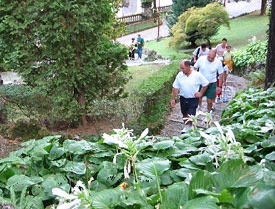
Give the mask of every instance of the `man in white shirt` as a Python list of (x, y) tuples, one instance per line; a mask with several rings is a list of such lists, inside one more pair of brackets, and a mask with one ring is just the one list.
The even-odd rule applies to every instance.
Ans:
[[(216, 89), (218, 94), (219, 93), (220, 93), (222, 89), (223, 79), (223, 74), (224, 70), (222, 64), (220, 60), (216, 58), (216, 54), (215, 50), (210, 50), (207, 56), (203, 56), (199, 58), (194, 66), (195, 70), (199, 68), (201, 73), (209, 82), (208, 88), (203, 95), (207, 97), (207, 109), (209, 113), (212, 109), (213, 101), (212, 101), (215, 97)], [(217, 72), (219, 75), (219, 85), (217, 88)], [(199, 105), (201, 105), (202, 100), (200, 97), (200, 100)]]
[[(191, 69), (191, 62), (187, 60), (183, 60), (180, 65), (181, 69), (181, 70), (176, 77), (176, 78), (173, 84), (172, 98), (170, 102), (171, 106), (175, 108), (175, 98), (179, 91), (180, 91), (179, 96), (180, 94), (180, 103), (181, 111), (183, 115), (184, 121), (189, 119), (191, 115), (195, 115), (196, 113), (196, 107), (197, 109), (199, 99), (203, 94), (206, 90), (209, 83), (205, 77), (200, 73)], [(191, 120), (186, 123), (187, 125), (185, 128), (182, 132), (187, 132), (191, 129), (192, 125), (192, 124)], [(202, 86), (201, 90), (199, 91), (200, 86)]]
[(201, 45), (201, 46), (196, 48), (193, 53), (194, 64), (195, 62), (196, 64), (197, 59), (201, 56), (204, 56), (208, 54), (209, 50), (207, 47), (208, 46), (204, 43), (202, 44)]

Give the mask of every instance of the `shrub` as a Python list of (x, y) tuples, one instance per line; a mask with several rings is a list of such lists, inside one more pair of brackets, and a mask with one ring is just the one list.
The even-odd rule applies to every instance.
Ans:
[(248, 67), (251, 71), (251, 69), (255, 68), (255, 66), (258, 66), (262, 64), (265, 66), (267, 51), (267, 42), (262, 42), (252, 41), (251, 43), (244, 48), (239, 50), (238, 51), (234, 53), (234, 59), (233, 57), (234, 65), (234, 70), (240, 71), (236, 73), (239, 73), (237, 74), (243, 73)]

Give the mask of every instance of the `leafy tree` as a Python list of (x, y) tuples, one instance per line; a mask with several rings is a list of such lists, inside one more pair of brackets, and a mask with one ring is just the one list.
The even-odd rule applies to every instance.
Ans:
[(275, 61), (274, 63), (275, 57), (275, 20), (274, 22), (275, 16), (275, 1), (273, 0), (271, 6), (271, 12), (269, 28), (268, 50), (267, 53), (266, 71), (265, 88), (266, 89), (270, 87), (270, 86), (274, 86), (275, 82)]
[(212, 3), (207, 5), (207, 6), (203, 8), (199, 8), (193, 7), (189, 9), (180, 16), (179, 17), (179, 22), (173, 26), (172, 31), (173, 36), (169, 43), (170, 47), (176, 48), (180, 47), (184, 41), (190, 42), (193, 45), (195, 45), (195, 41), (199, 39), (207, 40), (209, 46), (211, 45), (210, 40), (211, 37), (217, 34), (220, 27), (222, 25), (229, 27), (229, 17), (227, 11), (218, 3)]
[(194, 7), (192, 6), (199, 7), (203, 7), (212, 2), (214, 1), (212, 0), (173, 0), (172, 9), (172, 15), (169, 16), (168, 19), (167, 18), (169, 28), (173, 28), (171, 27), (178, 21), (178, 17), (189, 8)]
[(98, 98), (108, 97), (117, 98), (122, 95), (123, 91), (122, 87), (127, 81), (124, 71), (126, 71), (127, 67), (124, 62), (127, 50), (118, 43), (112, 41), (111, 39), (114, 34), (114, 26), (116, 23), (114, 17), (119, 5), (119, 0), (78, 0), (74, 1), (56, 0), (34, 0), (18, 1), (0, 0), (0, 54), (4, 56), (0, 59), (1, 65), (10, 70), (14, 69), (22, 75), (26, 84), (39, 90), (43, 95), (52, 99), (53, 103), (53, 107), (57, 117), (67, 118), (69, 120), (82, 120), (84, 127), (86, 124), (86, 108), (90, 102)]

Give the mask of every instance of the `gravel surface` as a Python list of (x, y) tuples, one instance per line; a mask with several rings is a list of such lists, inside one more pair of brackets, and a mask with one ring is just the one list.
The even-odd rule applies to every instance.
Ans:
[[(227, 106), (230, 101), (234, 98), (237, 92), (246, 88), (248, 82), (244, 78), (240, 77), (230, 74), (227, 79), (227, 84), (226, 91), (229, 101), (229, 102), (225, 103), (221, 102), (217, 104), (215, 109), (212, 113), (211, 115), (212, 117), (212, 121), (220, 121), (222, 112)], [(182, 119), (182, 115), (180, 111), (180, 106), (178, 102), (175, 107), (167, 118), (167, 120), (163, 130), (162, 130), (160, 135), (166, 137), (181, 135), (180, 134), (181, 131), (185, 126)], [(200, 115), (198, 116), (197, 117), (198, 123), (198, 127), (202, 128), (206, 128), (205, 121), (204, 123), (205, 117), (206, 116)], [(203, 98), (202, 108), (202, 112), (205, 113), (207, 104), (206, 103), (206, 97)]]

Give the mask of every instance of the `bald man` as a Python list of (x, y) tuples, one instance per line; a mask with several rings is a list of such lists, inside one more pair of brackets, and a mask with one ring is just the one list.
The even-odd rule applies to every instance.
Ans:
[[(214, 50), (210, 50), (207, 56), (201, 56), (197, 61), (194, 66), (195, 70), (200, 69), (200, 72), (209, 82), (208, 88), (203, 95), (207, 97), (207, 112), (211, 112), (212, 107), (213, 103), (213, 100), (215, 97), (216, 90), (218, 95), (222, 90), (223, 79), (223, 75), (224, 69), (220, 60), (216, 58), (216, 51)], [(217, 72), (219, 75), (219, 85), (217, 88)], [(200, 100), (199, 105), (201, 105), (202, 99), (201, 97)]]
[[(180, 105), (183, 118), (184, 121), (188, 120), (189, 117), (190, 119), (190, 115), (195, 115), (199, 100), (199, 99), (207, 89), (209, 83), (205, 77), (200, 73), (191, 69), (191, 62), (187, 60), (183, 60), (180, 65), (181, 70), (176, 77), (176, 78), (173, 84), (172, 98), (170, 102), (171, 106), (175, 108), (175, 98), (179, 91), (180, 91), (179, 96), (180, 94)], [(188, 132), (192, 127), (192, 123), (193, 122), (190, 121), (186, 122), (186, 127), (180, 132), (183, 133)], [(199, 90), (200, 86), (202, 86), (201, 90)]]

